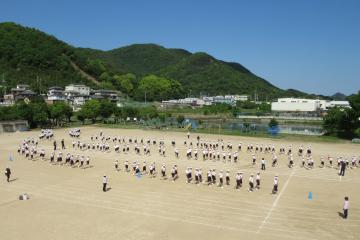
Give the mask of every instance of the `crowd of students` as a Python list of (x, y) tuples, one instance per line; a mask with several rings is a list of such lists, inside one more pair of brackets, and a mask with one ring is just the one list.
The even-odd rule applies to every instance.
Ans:
[[(37, 138), (25, 138), (18, 147), (18, 153), (27, 159), (32, 160), (39, 158), (53, 165), (76, 167), (84, 169), (91, 167), (90, 162), (91, 152), (96, 151), (107, 153), (114, 151), (117, 155), (116, 159), (123, 158), (123, 171), (138, 176), (148, 176), (152, 178), (158, 177), (164, 180), (169, 179), (173, 182), (182, 177), (178, 172), (178, 164), (171, 164), (169, 171), (166, 162), (166, 144), (164, 139), (127, 137), (123, 136), (105, 136), (102, 132), (91, 136), (89, 140), (80, 139), (81, 129), (76, 128), (69, 130), (69, 137), (76, 138), (72, 142), (72, 150), (82, 150), (84, 154), (73, 153), (69, 149), (66, 154), (62, 152), (66, 148), (64, 139), (61, 139), (61, 152), (57, 147), (54, 132), (50, 129), (43, 129)], [(215, 140), (203, 140), (198, 136), (192, 140), (189, 133), (182, 143), (185, 150), (183, 156), (175, 140), (171, 140), (169, 145), (174, 151), (175, 159), (197, 160), (230, 163), (243, 162), (249, 160), (250, 165), (258, 165), (258, 155), (262, 155), (259, 163), (260, 167), (258, 171), (249, 175), (246, 189), (250, 192), (261, 189), (261, 171), (266, 171), (266, 158), (271, 159), (271, 167), (278, 167), (278, 156), (283, 155), (287, 157), (288, 161), (287, 166), (292, 169), (297, 164), (293, 152), (293, 147), (282, 145), (278, 148), (273, 144), (247, 144), (244, 148), (241, 142), (233, 146), (233, 142), (225, 142), (221, 139)], [(189, 166), (186, 168), (183, 176), (187, 184), (193, 183), (198, 186), (202, 185), (223, 187), (232, 186), (238, 190), (244, 188), (244, 181), (245, 177), (242, 171), (231, 173), (229, 169), (225, 171), (211, 168), (204, 172), (200, 167), (193, 168)], [(338, 174), (344, 177), (346, 169), (356, 168), (360, 163), (360, 159), (354, 155), (350, 157), (337, 156), (335, 162), (332, 156), (320, 156), (318, 167), (323, 168), (327, 167), (338, 169)], [(297, 150), (298, 166), (310, 170), (316, 167), (311, 145), (306, 146), (300, 145)], [(150, 156), (152, 147), (157, 147), (159, 157), (163, 157), (165, 161), (159, 165), (159, 172), (155, 161), (147, 164), (146, 158)], [(47, 152), (39, 146), (43, 141), (53, 141), (53, 151)], [(145, 161), (134, 161), (130, 164), (126, 155), (133, 152), (139, 157), (144, 157)], [(277, 194), (279, 185), (279, 175), (274, 175), (272, 193)], [(116, 171), (121, 171), (119, 160), (114, 160), (114, 167)], [(104, 174), (103, 180), (107, 185), (108, 179)], [(10, 169), (8, 169), (6, 175), (10, 178)], [(240, 160), (239, 153), (243, 153)]]

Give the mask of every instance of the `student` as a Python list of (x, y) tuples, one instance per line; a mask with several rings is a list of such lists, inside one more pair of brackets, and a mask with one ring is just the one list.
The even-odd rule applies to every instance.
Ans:
[(65, 146), (64, 139), (61, 140), (62, 149), (65, 149)]
[(85, 157), (83, 156), (81, 156), (80, 161), (80, 166), (78, 167), (83, 167), (85, 159)]
[(127, 160), (126, 160), (124, 164), (125, 168), (125, 172), (128, 172), (129, 171), (128, 166), (129, 168), (129, 164)]
[(260, 172), (258, 172), (256, 176), (256, 189), (260, 189)]
[(210, 169), (207, 173), (207, 179), (208, 185), (209, 187), (212, 183), (212, 172)]
[(165, 163), (163, 163), (161, 169), (162, 178), (164, 179), (166, 176), (166, 167)]
[(108, 181), (108, 180), (105, 174), (103, 177), (103, 192), (106, 192), (107, 191), (107, 187), (106, 189)]
[(193, 180), (195, 180), (195, 184), (198, 184), (199, 182), (199, 171), (197, 167), (195, 170), (194, 177), (195, 175), (195, 179)]
[(118, 166), (118, 160), (115, 160), (114, 164), (116, 172), (117, 171), (119, 171)]
[(222, 169), (219, 173), (219, 187), (223, 188), (223, 172)]
[(288, 157), (289, 163), (288, 161), (288, 166), (289, 168), (293, 168), (294, 165), (293, 156), (291, 153)]
[(173, 183), (177, 178), (177, 167), (178, 166), (174, 165), (171, 171), (172, 181)]
[(341, 159), (340, 164), (340, 170), (339, 174), (340, 176), (344, 176), (345, 175), (346, 163), (343, 159)]
[(324, 168), (325, 164), (323, 155), (322, 157), (321, 155), (320, 162), (320, 168)]
[(226, 180), (226, 185), (230, 185), (230, 181), (229, 170), (227, 170), (226, 173), (226, 178), (225, 176)]
[(216, 171), (214, 168), (211, 173), (211, 176), (212, 184), (214, 184), (215, 186), (216, 182)]
[(272, 167), (275, 167), (277, 163), (277, 157), (275, 153), (273, 155)]
[(202, 183), (202, 169), (200, 168), (198, 169), (199, 183)]
[(262, 158), (261, 163), (261, 170), (265, 171), (265, 160), (266, 159)]
[(272, 192), (274, 194), (276, 194), (278, 190), (278, 176), (275, 176), (274, 179), (274, 184)]
[(55, 153), (53, 152), (50, 156), (50, 163), (53, 163), (54, 161)]
[(137, 163), (135, 167), (135, 174), (136, 176), (140, 176), (141, 175), (140, 170), (139, 164)]
[(88, 156), (87, 155), (86, 162), (87, 167), (89, 167), (90, 163), (90, 157)]
[(188, 167), (186, 171), (185, 171), (187, 179), (186, 183), (190, 183), (192, 179), (192, 172), (191, 167)]
[(251, 192), (253, 191), (254, 185), (254, 181), (253, 174), (251, 174), (249, 180), (249, 187), (248, 191)]
[(142, 170), (143, 174), (147, 174), (147, 168), (145, 160), (143, 163), (143, 167)]
[(175, 149), (175, 154), (176, 158), (179, 158), (179, 151), (176, 147)]
[(343, 218), (346, 219), (347, 219), (348, 215), (349, 203), (349, 198), (347, 197), (343, 198), (345, 199), (343, 210)]
[(333, 168), (333, 159), (330, 155), (329, 157), (328, 155), (329, 167)]
[(236, 176), (236, 189), (240, 190), (239, 189), (241, 188), (242, 184), (242, 173), (240, 172), (238, 172)]
[(8, 166), (5, 170), (5, 175), (7, 179), (7, 182), (10, 182), (11, 171), (9, 167)]

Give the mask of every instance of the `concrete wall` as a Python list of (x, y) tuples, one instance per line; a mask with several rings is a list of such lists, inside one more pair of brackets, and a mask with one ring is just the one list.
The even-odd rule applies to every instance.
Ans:
[(0, 133), (12, 132), (21, 131), (27, 131), (29, 128), (28, 122), (25, 120), (17, 120), (15, 121), (0, 121)]

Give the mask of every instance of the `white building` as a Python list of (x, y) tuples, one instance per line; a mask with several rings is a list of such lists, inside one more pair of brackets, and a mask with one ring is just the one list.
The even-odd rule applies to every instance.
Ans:
[(88, 96), (90, 95), (90, 87), (89, 87), (85, 85), (76, 85), (72, 84), (65, 87), (65, 93), (68, 92), (77, 92), (79, 95)]
[(350, 108), (350, 105), (348, 101), (333, 101), (314, 99), (307, 99), (287, 98), (279, 98), (276, 102), (272, 102), (271, 105), (271, 110), (273, 111), (284, 112), (309, 112), (326, 111), (331, 108), (335, 107), (339, 107)]
[(350, 103), (347, 101), (330, 101), (329, 103), (328, 101), (326, 108), (327, 106), (327, 109), (335, 107), (350, 108), (351, 108)]
[(229, 98), (235, 101), (248, 101), (248, 96), (246, 95), (225, 95), (225, 98), (229, 99)]
[(309, 99), (305, 99), (285, 98), (279, 98), (277, 102), (272, 102), (271, 105), (271, 110), (273, 111), (286, 112), (315, 112), (319, 110), (320, 110), (320, 102), (316, 100)]
[(197, 98), (183, 98), (185, 99), (171, 100), (162, 101), (162, 106), (203, 106), (205, 104), (204, 100)]
[(47, 94), (47, 100), (50, 101), (65, 101), (66, 99), (66, 95), (65, 97), (64, 92), (62, 88), (61, 87), (53, 86), (55, 87), (50, 87)]

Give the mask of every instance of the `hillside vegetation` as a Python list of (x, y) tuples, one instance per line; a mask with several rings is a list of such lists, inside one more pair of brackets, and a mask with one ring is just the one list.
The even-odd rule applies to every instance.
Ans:
[(239, 63), (221, 61), (205, 53), (191, 53), (182, 49), (169, 49), (153, 44), (137, 44), (106, 51), (84, 48), (76, 48), (61, 41), (52, 36), (32, 28), (24, 27), (14, 23), (0, 23), (0, 74), (4, 73), (6, 81), (5, 85), (9, 88), (19, 83), (27, 83), (36, 91), (45, 91), (50, 85), (64, 86), (71, 83), (84, 83), (94, 88), (117, 89), (138, 100), (143, 100), (147, 92), (152, 100), (160, 100), (195, 95), (245, 94), (253, 96), (256, 91), (260, 99), (266, 99), (270, 100), (279, 97), (289, 96), (300, 97), (316, 97), (294, 90), (281, 90), (267, 81), (255, 75)]

